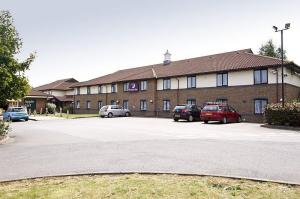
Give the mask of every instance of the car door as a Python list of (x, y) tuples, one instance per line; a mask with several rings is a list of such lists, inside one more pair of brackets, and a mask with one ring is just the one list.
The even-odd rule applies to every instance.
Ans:
[(196, 105), (192, 105), (191, 109), (192, 115), (194, 118), (199, 118), (200, 117), (199, 112), (199, 111)]

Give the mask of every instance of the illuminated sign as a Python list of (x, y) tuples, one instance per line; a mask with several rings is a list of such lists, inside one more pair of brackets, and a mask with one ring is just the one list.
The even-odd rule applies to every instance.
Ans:
[(128, 89), (128, 91), (138, 91), (139, 90), (138, 85), (138, 83), (136, 82), (129, 82)]

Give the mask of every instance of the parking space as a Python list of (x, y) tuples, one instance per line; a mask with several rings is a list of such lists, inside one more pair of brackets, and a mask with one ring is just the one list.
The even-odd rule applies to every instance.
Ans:
[(0, 168), (1, 172), (0, 180), (15, 179), (52, 175), (91, 173), (122, 172), (157, 172), (203, 174), (276, 180), (288, 182), (300, 183), (300, 159), (300, 133), (295, 131), (269, 129), (260, 127), (260, 124), (248, 123), (237, 123), (227, 124), (195, 122), (175, 122), (171, 119), (122, 117), (118, 118), (96, 118), (17, 122), (12, 123), (11, 142), (0, 146)]

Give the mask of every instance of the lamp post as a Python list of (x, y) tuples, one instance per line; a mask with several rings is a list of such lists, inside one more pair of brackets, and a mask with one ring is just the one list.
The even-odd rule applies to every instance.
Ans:
[(284, 107), (285, 100), (284, 91), (284, 66), (283, 68), (284, 63), (284, 59), (283, 54), (284, 50), (283, 49), (283, 32), (284, 30), (288, 30), (290, 27), (290, 23), (286, 23), (285, 26), (285, 28), (279, 30), (278, 27), (274, 26), (273, 25), (273, 30), (274, 28), (275, 32), (280, 32), (281, 34), (281, 76), (282, 92), (282, 107)]

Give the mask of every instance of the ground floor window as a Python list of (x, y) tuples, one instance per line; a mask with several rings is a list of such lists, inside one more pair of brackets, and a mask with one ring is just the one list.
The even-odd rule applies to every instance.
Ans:
[(256, 114), (263, 114), (265, 110), (265, 106), (267, 105), (268, 101), (267, 99), (255, 99), (254, 102), (255, 109), (254, 112)]
[(111, 100), (111, 105), (117, 105), (116, 101), (115, 100)]
[(100, 110), (102, 107), (103, 106), (103, 102), (102, 101), (98, 101), (98, 109)]
[(129, 107), (129, 105), (128, 100), (123, 100), (123, 107), (124, 109), (128, 109)]
[(215, 100), (217, 101), (215, 102), (226, 104), (228, 103), (228, 100), (224, 98), (219, 98)]
[(140, 110), (143, 111), (147, 111), (147, 101), (145, 100), (140, 100)]
[(190, 105), (196, 105), (196, 100), (194, 99), (187, 99), (187, 104)]
[(170, 100), (163, 100), (163, 111), (170, 111)]
[(76, 109), (80, 109), (80, 101), (76, 101)]
[(91, 108), (91, 102), (90, 101), (86, 101), (86, 108), (89, 109)]

